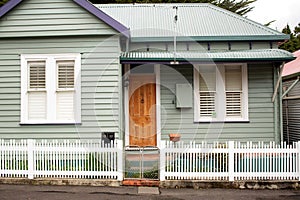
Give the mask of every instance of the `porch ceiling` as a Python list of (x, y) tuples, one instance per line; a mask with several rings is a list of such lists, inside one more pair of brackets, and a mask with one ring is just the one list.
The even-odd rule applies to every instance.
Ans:
[(292, 54), (286, 51), (278, 49), (260, 49), (258, 50), (252, 50), (230, 51), (224, 51), (220, 52), (210, 51), (204, 51), (198, 52), (194, 51), (172, 52), (138, 52), (123, 52), (120, 57), (121, 63), (132, 63), (144, 61), (153, 62), (169, 62), (174, 61), (174, 56), (176, 57), (176, 61), (189, 62), (239, 62), (274, 61), (278, 62), (295, 60), (295, 58)]

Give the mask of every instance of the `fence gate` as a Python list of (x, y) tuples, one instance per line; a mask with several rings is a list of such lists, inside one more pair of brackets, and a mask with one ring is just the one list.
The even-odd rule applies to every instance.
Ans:
[(124, 178), (127, 179), (147, 179), (158, 180), (159, 178), (159, 164), (160, 152), (158, 148), (156, 147), (148, 147), (128, 146), (126, 147), (125, 148), (125, 173)]

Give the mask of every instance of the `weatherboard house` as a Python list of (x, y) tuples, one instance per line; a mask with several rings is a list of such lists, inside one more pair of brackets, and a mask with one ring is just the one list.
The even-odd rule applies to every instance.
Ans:
[(283, 140), (290, 144), (294, 142), (300, 141), (300, 126), (299, 122), (300, 114), (300, 85), (300, 49), (292, 54), (296, 57), (296, 59), (285, 64), (282, 74), (283, 84), (282, 104), (283, 112)]
[(179, 135), (181, 141), (226, 141), (230, 140), (251, 141), (282, 141), (282, 133), (280, 70), (283, 63), (294, 59), (293, 55), (288, 52), (278, 49), (278, 43), (288, 39), (288, 36), (245, 18), (210, 4), (126, 4), (112, 5), (108, 4), (94, 5), (84, 0), (49, 0), (45, 1), (31, 0), (11, 0), (0, 9), (0, 138), (66, 139), (107, 137), (123, 140), (125, 146), (160, 146), (162, 140), (169, 140), (169, 134)]

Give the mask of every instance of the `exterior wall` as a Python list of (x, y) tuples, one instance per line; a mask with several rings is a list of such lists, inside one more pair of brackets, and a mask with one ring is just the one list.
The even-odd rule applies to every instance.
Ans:
[(168, 133), (180, 133), (182, 140), (190, 141), (195, 140), (199, 142), (204, 140), (208, 140), (212, 141), (219, 140), (223, 141), (228, 140), (253, 141), (273, 141), (276, 139), (275, 134), (275, 124), (274, 105), (272, 102), (272, 98), (274, 85), (273, 74), (273, 66), (264, 64), (248, 64), (248, 79), (249, 111), (249, 122), (225, 123), (194, 123), (194, 112), (193, 108), (183, 109), (176, 109), (174, 104), (175, 96), (175, 84), (189, 82), (192, 86), (193, 82), (193, 69), (191, 65), (181, 65), (174, 67), (177, 71), (171, 69), (171, 67), (161, 67), (161, 88), (162, 138), (164, 140), (168, 140)]
[[(116, 132), (116, 136), (120, 137), (119, 133), (121, 120), (120, 121), (121, 99), (120, 95), (121, 75), (121, 70), (119, 62), (120, 46), (119, 36), (115, 35), (116, 31), (82, 8), (72, 1), (66, 0), (29, 0), (23, 2), (0, 19), (0, 138), (88, 138), (99, 137), (102, 132)], [(73, 125), (20, 125), (21, 92), (20, 81), (21, 83), (20, 66), (20, 54), (59, 54), (62, 53), (81, 53), (81, 124)]]
[(41, 1), (35, 0), (30, 0), (23, 2), (3, 17), (0, 21), (0, 37), (21, 37), (44, 36), (60, 36), (64, 35), (68, 36), (75, 35), (104, 35), (115, 34), (116, 31), (103, 22), (94, 17), (85, 10), (72, 1), (66, 0), (45, 0)]
[[(119, 92), (120, 78), (119, 52), (120, 50), (118, 37), (106, 37), (101, 36), (97, 37), (48, 38), (38, 39), (10, 39), (0, 40), (0, 138), (66, 138), (87, 137), (98, 137), (101, 132), (105, 131), (119, 133), (119, 121), (120, 116), (119, 112), (120, 102)], [(20, 54), (53, 54), (56, 53), (81, 53), (82, 57), (81, 63), (82, 95), (81, 93), (82, 103), (81, 107), (82, 113), (82, 124), (78, 125), (20, 125), (20, 106), (21, 102), (20, 87)]]
[[(289, 143), (297, 141), (300, 141), (300, 126), (299, 122), (300, 118), (300, 84), (299, 81), (287, 95), (283, 100), (283, 127), (284, 141), (286, 141)], [(287, 89), (288, 88), (294, 83), (297, 77), (291, 79), (283, 81), (283, 88)]]

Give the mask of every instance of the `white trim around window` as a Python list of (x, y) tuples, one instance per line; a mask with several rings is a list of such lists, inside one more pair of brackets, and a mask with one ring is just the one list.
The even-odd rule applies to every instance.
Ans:
[(227, 64), (209, 65), (194, 65), (194, 122), (245, 122), (249, 121), (248, 108), (248, 79), (247, 64), (243, 63), (225, 63)]
[[(68, 124), (81, 123), (81, 56), (80, 54), (21, 54), (21, 124)], [(62, 62), (64, 69), (59, 69)], [(59, 86), (59, 82), (64, 84)]]

